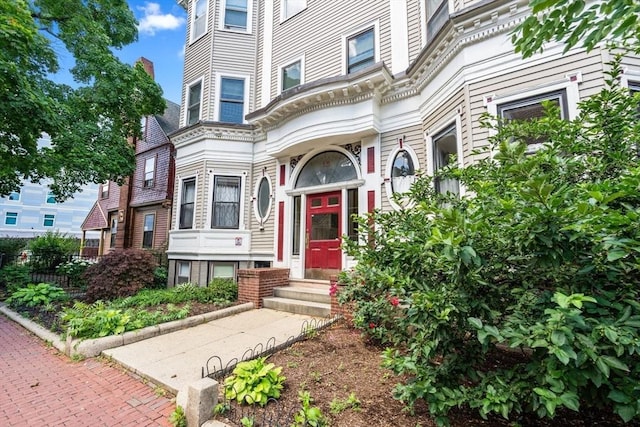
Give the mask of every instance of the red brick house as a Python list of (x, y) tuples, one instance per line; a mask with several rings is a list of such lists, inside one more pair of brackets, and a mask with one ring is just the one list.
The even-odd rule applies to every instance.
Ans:
[[(97, 252), (99, 256), (114, 248), (134, 248), (161, 249), (165, 247), (170, 223), (174, 181), (174, 148), (167, 135), (178, 129), (180, 106), (166, 99), (167, 107), (162, 115), (148, 116), (142, 120), (143, 137), (139, 139), (132, 138), (131, 143), (135, 145), (136, 167), (134, 173), (119, 186), (114, 181), (99, 186), (98, 198), (82, 226), (83, 234), (91, 230), (100, 232), (98, 251), (87, 248), (83, 253)], [(152, 62), (144, 58), (139, 59), (152, 77), (154, 75)]]

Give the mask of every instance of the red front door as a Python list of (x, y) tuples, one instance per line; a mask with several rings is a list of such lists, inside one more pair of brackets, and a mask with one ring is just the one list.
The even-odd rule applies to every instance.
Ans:
[(305, 262), (306, 277), (310, 278), (324, 276), (328, 274), (332, 274), (341, 269), (342, 252), (340, 248), (342, 231), (341, 226), (342, 221), (341, 214), (341, 191), (311, 195), (307, 197), (306, 221), (306, 230), (305, 241), (306, 245)]

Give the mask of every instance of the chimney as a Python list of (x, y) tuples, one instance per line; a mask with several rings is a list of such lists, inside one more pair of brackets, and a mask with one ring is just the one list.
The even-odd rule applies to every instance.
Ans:
[(155, 79), (153, 62), (144, 57), (140, 57), (136, 62), (138, 62), (142, 64), (145, 70), (152, 78), (153, 79)]

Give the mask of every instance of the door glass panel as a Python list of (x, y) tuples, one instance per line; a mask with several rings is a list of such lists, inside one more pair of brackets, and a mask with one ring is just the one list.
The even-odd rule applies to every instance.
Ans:
[(322, 200), (320, 198), (316, 198), (311, 200), (311, 206), (314, 207), (318, 207), (322, 205)]
[(311, 240), (330, 240), (338, 238), (339, 232), (338, 213), (328, 213), (324, 214), (318, 214), (312, 215), (311, 222)]
[(331, 197), (329, 197), (328, 200), (327, 205), (330, 206), (335, 206), (339, 204), (339, 197), (335, 196)]

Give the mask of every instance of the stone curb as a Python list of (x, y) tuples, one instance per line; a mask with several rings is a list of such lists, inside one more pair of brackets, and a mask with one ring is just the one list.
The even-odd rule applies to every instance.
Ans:
[(68, 338), (65, 342), (56, 334), (30, 320), (23, 317), (9, 308), (4, 304), (0, 302), (0, 312), (45, 341), (50, 343), (57, 349), (70, 357), (96, 357), (104, 350), (121, 346), (168, 333), (205, 323), (213, 320), (247, 311), (254, 308), (252, 303), (246, 303), (203, 314), (148, 327), (118, 335), (94, 339), (81, 340)]

